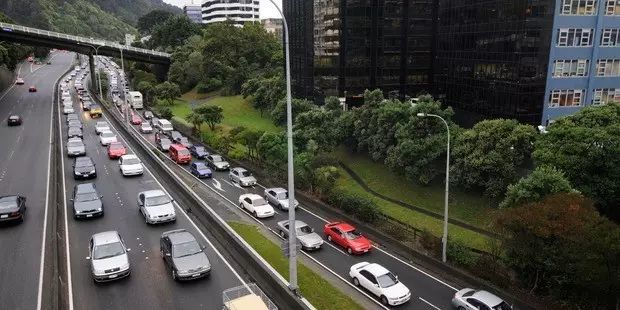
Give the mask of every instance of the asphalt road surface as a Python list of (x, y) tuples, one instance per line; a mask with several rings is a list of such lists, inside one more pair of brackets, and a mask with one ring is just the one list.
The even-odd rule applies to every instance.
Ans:
[[(41, 286), (43, 229), (46, 218), (51, 126), (52, 101), (55, 82), (69, 67), (74, 55), (61, 52), (51, 53), (52, 65), (33, 65), (29, 63), (20, 64), (17, 70), (19, 76), (25, 80), (25, 85), (13, 85), (0, 95), (0, 195), (9, 195), (20, 194), (26, 197), (27, 212), (24, 222), (20, 224), (0, 224), (0, 278), (2, 282), (0, 286), (0, 309), (36, 309), (40, 298)], [(23, 119), (23, 125), (18, 127), (7, 127), (7, 117), (12, 114), (20, 115)], [(30, 93), (27, 88), (33, 84), (39, 91)]]

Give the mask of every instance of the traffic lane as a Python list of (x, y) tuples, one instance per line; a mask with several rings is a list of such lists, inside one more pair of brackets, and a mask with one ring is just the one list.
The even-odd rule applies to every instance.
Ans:
[[(86, 120), (84, 124), (85, 143), (89, 155), (97, 165), (98, 176), (95, 183), (100, 194), (104, 196), (105, 217), (91, 221), (74, 221), (70, 225), (70, 230), (76, 232), (74, 226), (78, 227), (79, 233), (72, 233), (71, 247), (84, 249), (81, 253), (72, 254), (72, 260), (84, 261), (88, 240), (93, 233), (113, 229), (117, 229), (131, 250), (132, 275), (128, 282), (121, 279), (122, 284), (111, 283), (103, 289), (90, 285), (83, 288), (75, 288), (75, 302), (77, 309), (81, 306), (90, 307), (93, 300), (104, 309), (116, 309), (133, 305), (138, 308), (144, 307), (165, 309), (179, 307), (185, 309), (198, 309), (208, 307), (208, 300), (221, 300), (221, 290), (241, 284), (235, 278), (230, 276), (223, 261), (208, 248), (207, 253), (211, 261), (213, 270), (210, 278), (188, 283), (175, 283), (170, 277), (170, 273), (159, 256), (159, 238), (162, 232), (173, 229), (184, 228), (189, 230), (198, 238), (199, 234), (193, 228), (187, 219), (179, 211), (176, 223), (154, 226), (147, 226), (137, 208), (136, 197), (140, 191), (159, 188), (156, 182), (146, 174), (141, 177), (124, 178), (120, 175), (117, 162), (108, 159), (105, 149), (100, 144), (94, 129), (95, 120)], [(87, 260), (84, 267), (75, 267), (74, 281), (87, 281), (92, 282)], [(137, 301), (133, 295), (137, 293), (140, 297)], [(70, 189), (68, 196), (74, 191)]]
[[(0, 125), (7, 128), (0, 129), (0, 139), (6, 147), (0, 148), (2, 161), (0, 168), (0, 187), (2, 187), (2, 195), (18, 193), (26, 197), (27, 211), (25, 221), (20, 224), (0, 224), (0, 242), (4, 250), (0, 252), (0, 282), (0, 296), (2, 296), (2, 307), (8, 309), (36, 309), (40, 270), (43, 221), (45, 216), (50, 129), (53, 85), (64, 69), (59, 65), (57, 68), (43, 68), (31, 80), (41, 84), (40, 93), (29, 94), (27, 89), (15, 87), (7, 92), (0, 105), (0, 114), (4, 122)], [(5, 122), (9, 113), (20, 114), (24, 119), (24, 125), (17, 127), (8, 127)]]

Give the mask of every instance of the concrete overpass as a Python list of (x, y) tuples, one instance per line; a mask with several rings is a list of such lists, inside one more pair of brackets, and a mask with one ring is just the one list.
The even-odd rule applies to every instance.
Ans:
[(140, 62), (154, 64), (157, 77), (162, 79), (166, 75), (170, 62), (171, 54), (123, 45), (116, 42), (83, 37), (71, 35), (50, 31), (18, 25), (0, 22), (0, 41), (7, 41), (34, 46), (42, 46), (46, 47), (73, 51), (82, 54), (89, 55), (91, 62), (91, 68), (94, 72), (93, 54), (120, 58)]

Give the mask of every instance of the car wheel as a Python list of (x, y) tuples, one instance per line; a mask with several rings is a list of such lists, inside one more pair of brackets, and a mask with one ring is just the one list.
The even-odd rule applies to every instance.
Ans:
[(351, 255), (353, 254), (352, 250), (349, 246), (347, 249), (347, 253)]
[(279, 234), (284, 240), (285, 238), (285, 234), (283, 230), (280, 230)]
[(331, 235), (327, 235), (327, 240), (331, 242), (332, 240), (332, 239)]
[(258, 218), (257, 212), (255, 211), (254, 210), (253, 215), (255, 218)]
[(163, 260), (164, 258), (164, 254), (163, 250), (160, 249), (160, 255)]
[(242, 209), (244, 209), (244, 207), (242, 203), (238, 206)]
[(381, 296), (380, 299), (382, 304), (387, 306), (388, 304), (389, 306), (387, 298), (385, 296)]
[(465, 308), (461, 306), (460, 306), (456, 309), (461, 310), (465, 310)]
[(355, 286), (359, 286), (360, 284), (358, 279), (354, 277), (353, 279), (353, 283)]
[(176, 282), (177, 278), (177, 274), (176, 270), (172, 269), (171, 275), (173, 280), (175, 280)]

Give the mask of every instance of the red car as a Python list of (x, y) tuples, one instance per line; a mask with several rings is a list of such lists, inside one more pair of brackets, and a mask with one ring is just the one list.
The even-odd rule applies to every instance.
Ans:
[(346, 249), (349, 254), (363, 254), (368, 252), (371, 250), (372, 246), (369, 240), (355, 229), (355, 227), (345, 222), (332, 222), (326, 224), (324, 227), (324, 233), (329, 241), (332, 241)]
[(126, 149), (121, 142), (114, 142), (109, 144), (107, 152), (110, 159), (116, 159), (126, 154)]
[(132, 113), (131, 118), (131, 123), (135, 125), (140, 125), (142, 123), (142, 119), (136, 114)]
[(30, 86), (29, 88), (29, 92), (36, 92), (37, 90), (38, 89), (34, 86)]

